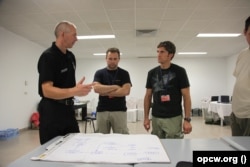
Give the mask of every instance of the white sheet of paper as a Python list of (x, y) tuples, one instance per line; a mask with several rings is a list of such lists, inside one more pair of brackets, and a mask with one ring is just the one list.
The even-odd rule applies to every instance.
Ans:
[(145, 134), (132, 135), (112, 134), (87, 134), (77, 133), (55, 148), (46, 153), (46, 156), (42, 156), (39, 160), (52, 161), (74, 162), (97, 163), (122, 163), (129, 164), (133, 163), (152, 162), (170, 163), (170, 159), (157, 136)]

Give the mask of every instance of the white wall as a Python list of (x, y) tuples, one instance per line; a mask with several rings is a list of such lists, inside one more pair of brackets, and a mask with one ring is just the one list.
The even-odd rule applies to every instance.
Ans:
[(193, 108), (200, 107), (201, 101), (202, 98), (211, 96), (216, 95), (220, 96), (221, 95), (228, 95), (229, 93), (227, 90), (227, 81), (226, 83), (227, 76), (225, 75), (226, 71), (226, 60), (221, 58), (210, 58), (212, 59), (204, 58), (195, 58), (189, 59), (185, 58), (187, 59), (179, 59), (175, 60), (175, 62), (184, 67), (185, 67), (189, 77), (191, 87), (190, 88), (191, 93), (192, 105)]
[[(37, 45), (0, 27), (0, 37), (1, 35), (0, 44), (0, 74), (1, 78), (0, 87), (0, 129), (13, 128), (21, 128), (28, 127), (29, 119), (32, 112), (36, 110), (36, 105), (38, 101), (39, 97), (37, 91), (37, 78), (38, 78), (36, 65), (39, 55), (44, 48)], [(25, 80), (27, 84), (25, 87)]]
[[(38, 92), (38, 83), (37, 62), (39, 57), (45, 48), (41, 47), (36, 44), (10, 32), (1, 27), (0, 28), (0, 33), (1, 37), (0, 42), (0, 74), (1, 78), (0, 89), (0, 129), (13, 128), (25, 128), (29, 126), (29, 119), (31, 115), (36, 109), (37, 104), (40, 99)], [(186, 68), (190, 80), (191, 88), (191, 94), (193, 105), (193, 107), (199, 107), (201, 98), (216, 95), (226, 94), (231, 95), (234, 79), (232, 76), (232, 70), (234, 67), (236, 55), (226, 59), (217, 59), (213, 58), (209, 59), (199, 58), (181, 59), (177, 57), (174, 58), (173, 62)], [(124, 59), (122, 56), (119, 66), (129, 71), (133, 85), (130, 96), (132, 97), (143, 98), (145, 93), (145, 87), (147, 72), (152, 68), (158, 65), (156, 58), (144, 59)], [(77, 59), (77, 66), (76, 77), (78, 81), (82, 76), (86, 76), (86, 83), (90, 83), (92, 82), (95, 71), (106, 66), (105, 58), (104, 57), (100, 59)], [(92, 91), (88, 96), (81, 98), (88, 101), (99, 96)], [(27, 85), (25, 85), (25, 81), (27, 81)]]

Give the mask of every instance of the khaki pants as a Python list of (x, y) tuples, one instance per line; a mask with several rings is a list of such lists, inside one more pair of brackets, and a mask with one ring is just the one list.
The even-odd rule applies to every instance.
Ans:
[(232, 136), (250, 136), (250, 118), (238, 118), (234, 115), (233, 111), (230, 116), (230, 121), (232, 133)]
[(184, 135), (182, 131), (182, 115), (170, 118), (160, 118), (152, 117), (152, 129), (153, 129), (151, 133), (154, 135), (157, 135), (160, 139), (169, 138), (184, 138)]
[(128, 134), (129, 134), (129, 131), (127, 125), (127, 112), (121, 111), (115, 111), (109, 112), (111, 111), (107, 111), (103, 112), (97, 112), (97, 128), (96, 132), (98, 133), (102, 133), (107, 134), (111, 133), (111, 127), (113, 132), (113, 133)]

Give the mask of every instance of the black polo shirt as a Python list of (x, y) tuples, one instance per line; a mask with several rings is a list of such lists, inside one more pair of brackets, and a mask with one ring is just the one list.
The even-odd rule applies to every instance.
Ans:
[(41, 86), (43, 82), (49, 81), (53, 82), (55, 87), (64, 88), (68, 88), (73, 87), (76, 85), (75, 76), (75, 70), (76, 64), (75, 57), (72, 52), (71, 52), (67, 50), (66, 54), (62, 53), (59, 49), (55, 44), (55, 42), (53, 42), (52, 46), (43, 52), (40, 58), (38, 63), (39, 81), (39, 95), (44, 98)]
[(55, 44), (55, 42), (53, 42), (52, 46), (43, 52), (38, 62), (39, 82), (39, 94), (42, 98), (42, 99), (39, 105), (40, 121), (40, 126), (48, 126), (55, 123), (59, 126), (70, 124), (74, 121), (74, 111), (73, 106), (68, 106), (59, 103), (53, 99), (45, 98), (41, 88), (42, 83), (48, 81), (52, 81), (55, 87), (62, 88), (70, 88), (76, 86), (75, 75), (75, 70), (76, 64), (75, 57), (72, 52), (67, 50), (66, 54), (62, 53), (59, 49)]

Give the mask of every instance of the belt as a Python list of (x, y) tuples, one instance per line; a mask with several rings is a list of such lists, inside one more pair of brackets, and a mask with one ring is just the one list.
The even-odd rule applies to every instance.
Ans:
[(55, 100), (57, 102), (61, 104), (68, 105), (66, 106), (70, 106), (74, 105), (74, 102), (72, 98), (69, 98), (69, 99)]

